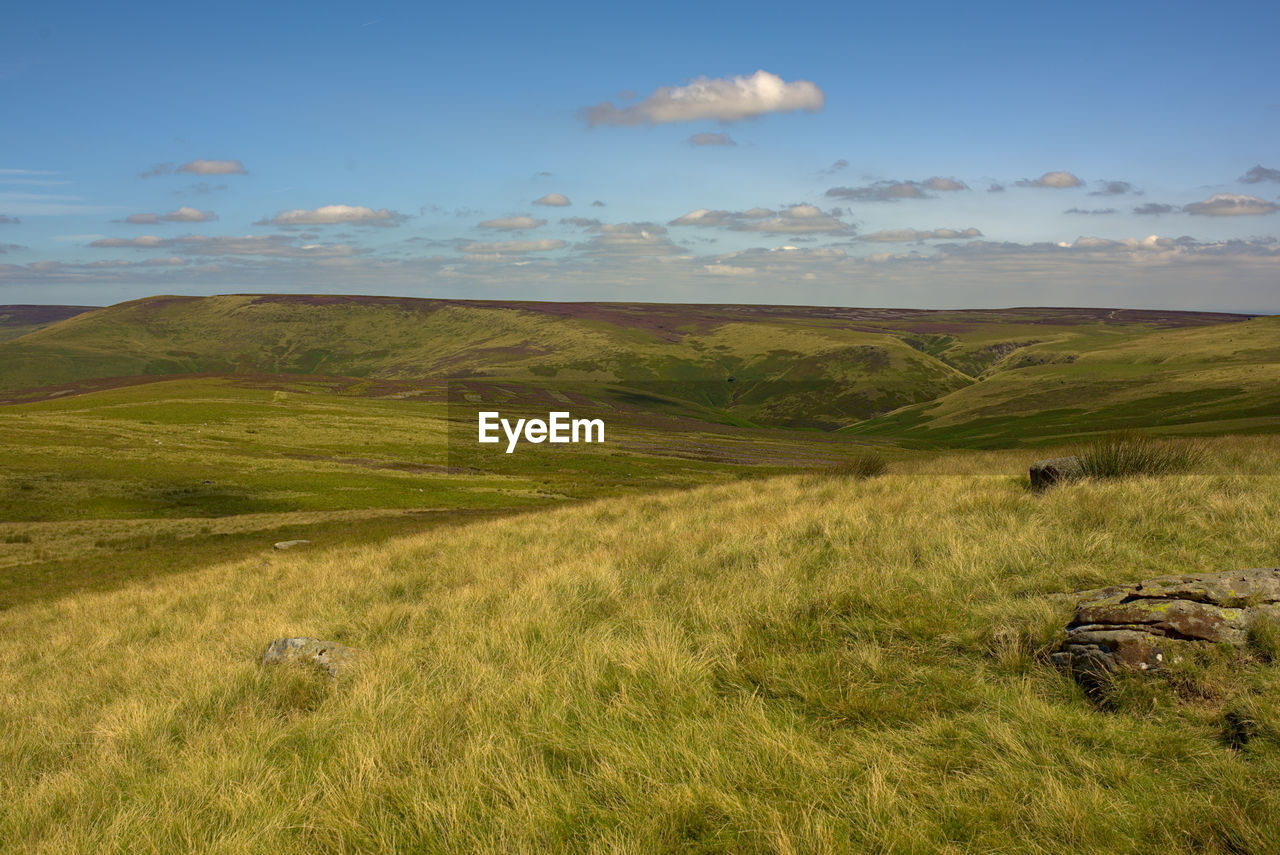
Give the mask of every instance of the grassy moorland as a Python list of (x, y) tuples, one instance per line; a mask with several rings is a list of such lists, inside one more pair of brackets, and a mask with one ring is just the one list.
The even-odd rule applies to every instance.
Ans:
[(1229, 328), (1245, 320), (1239, 315), (1076, 309), (1019, 309), (944, 312), (806, 307), (519, 303), (338, 296), (229, 295), (213, 297), (154, 297), (85, 313), (0, 345), (0, 388), (21, 400), (24, 390), (54, 386), (75, 393), (108, 378), (201, 373), (307, 374), (401, 381), (482, 376), (553, 382), (621, 382), (661, 387), (666, 394), (722, 409), (761, 424), (833, 428), (970, 387), (979, 374), (1011, 363), (1025, 349), (1038, 346), (1088, 349), (1132, 341), (1168, 329)]
[[(748, 429), (651, 412), (619, 401), (596, 402), (610, 426), (606, 446), (580, 446), (570, 453), (493, 454), (482, 460), (450, 459), (446, 442), (451, 429), (474, 439), (475, 422), (450, 422), (443, 383), (367, 386), (324, 378), (241, 376), (141, 383), (0, 408), (0, 607), (81, 589), (111, 587), (127, 580), (183, 571), (234, 557), (260, 553), (277, 540), (307, 539), (319, 546), (362, 543), (437, 526), (605, 495), (632, 494), (835, 465), (867, 443), (824, 434)], [(567, 405), (535, 389), (505, 385), (504, 406), (541, 404), (542, 412)], [(577, 397), (575, 411), (593, 416), (589, 398)]]
[[(15, 312), (0, 319), (0, 847), (6, 852), (539, 852), (1272, 853), (1280, 850), (1280, 627), (1257, 626), (1247, 650), (1213, 649), (1154, 678), (1121, 680), (1090, 696), (1045, 661), (1071, 612), (1072, 591), (1159, 575), (1280, 564), (1279, 318), (1073, 309), (942, 312), (810, 308), (491, 303), (335, 297), (155, 298), (84, 313)], [(609, 425), (605, 445), (489, 451), (474, 444), (476, 410), (492, 407), (517, 416), (566, 409)], [(266, 642), (293, 634), (335, 639), (372, 654), (358, 670), (333, 682), (305, 668), (259, 666)], [(1084, 449), (1100, 477), (1163, 466), (1169, 475), (1090, 478), (1034, 495), (1025, 474), (1032, 459)], [(1092, 442), (1105, 430), (1143, 429), (1125, 443)], [(273, 552), (275, 540), (310, 539), (301, 550)], [(1198, 437), (1195, 450), (1157, 436)]]
[[(595, 501), (414, 535), (367, 547), (259, 555), (182, 574), (0, 611), (0, 837), (10, 852), (573, 852), (1268, 853), (1280, 850), (1280, 679), (1274, 643), (1208, 654), (1157, 679), (1122, 681), (1093, 699), (1043, 660), (1070, 612), (1070, 591), (1167, 573), (1276, 565), (1280, 513), (1280, 445), (1275, 438), (1218, 438), (1187, 475), (1080, 482), (1035, 495), (1025, 489), (1026, 452), (959, 452), (895, 464), (871, 480), (802, 475)], [(366, 666), (334, 682), (300, 667), (263, 668), (256, 662), (269, 639), (305, 633), (340, 641), (370, 652)]]
[(1170, 434), (1270, 433), (1280, 429), (1280, 317), (1270, 316), (1239, 323), (1158, 332), (1084, 349), (1069, 341), (1025, 347), (979, 377), (980, 381), (932, 401), (909, 406), (849, 427), (853, 435), (890, 437), (911, 443), (1000, 447), (1027, 441), (1054, 442), (1079, 433), (1151, 427)]

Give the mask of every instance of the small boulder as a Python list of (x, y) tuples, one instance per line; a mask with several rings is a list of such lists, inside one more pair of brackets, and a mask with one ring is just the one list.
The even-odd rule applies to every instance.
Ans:
[(1082, 593), (1065, 639), (1050, 659), (1087, 683), (1120, 670), (1151, 671), (1177, 660), (1185, 645), (1225, 643), (1242, 647), (1246, 642), (1250, 623), (1260, 619), (1280, 620), (1280, 567), (1226, 572), (1161, 577), (1125, 586), (1115, 586)]
[(288, 540), (274, 543), (274, 550), (288, 550), (297, 547), (310, 544), (311, 540), (300, 539), (298, 540)]
[(263, 655), (262, 664), (266, 665), (287, 662), (299, 662), (313, 665), (327, 674), (330, 678), (336, 678), (366, 656), (366, 652), (337, 643), (308, 637), (277, 638), (268, 645)]
[(1084, 472), (1083, 461), (1079, 456), (1069, 456), (1041, 460), (1031, 465), (1029, 472), (1031, 488), (1036, 491), (1041, 491), (1055, 484), (1077, 479), (1083, 477)]

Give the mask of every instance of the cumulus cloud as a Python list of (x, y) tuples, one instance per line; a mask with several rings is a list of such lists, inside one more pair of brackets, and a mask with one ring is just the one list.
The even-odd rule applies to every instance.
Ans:
[(5, 216), (7, 215), (0, 215), (0, 225), (13, 224), (20, 224), (21, 222), (20, 218)]
[(1067, 171), (1053, 171), (1045, 173), (1036, 179), (1024, 179), (1016, 182), (1017, 186), (1024, 187), (1036, 187), (1060, 189), (1072, 188), (1082, 186), (1084, 182), (1078, 177)]
[(242, 162), (238, 160), (214, 160), (198, 159), (187, 162), (175, 167), (173, 162), (160, 163), (141, 173), (140, 177), (144, 179), (177, 173), (184, 173), (202, 175), (213, 175), (248, 174)]
[(1142, 195), (1141, 191), (1135, 189), (1131, 183), (1123, 181), (1100, 181), (1098, 190), (1089, 193), (1090, 196), (1109, 196), (1129, 194), (1138, 195)]
[(942, 192), (953, 192), (970, 189), (964, 182), (951, 178), (936, 176), (922, 181), (906, 181), (884, 180), (860, 187), (834, 187), (826, 191), (826, 197), (850, 199), (861, 201), (896, 201), (902, 199), (915, 199), (936, 198), (931, 191)]
[(484, 221), (478, 224), (481, 228), (512, 231), (533, 229), (546, 225), (546, 220), (537, 219), (527, 216), (515, 216)]
[(1260, 164), (1251, 169), (1237, 180), (1242, 183), (1280, 182), (1280, 170), (1264, 167)]
[(850, 163), (845, 159), (838, 159), (829, 166), (819, 171), (817, 174), (829, 176), (834, 175), (848, 167)]
[(688, 143), (693, 146), (735, 146), (738, 144), (726, 133), (719, 133), (706, 132), (694, 134), (688, 138)]
[(992, 193), (1004, 192), (1006, 188), (1001, 184), (996, 182), (992, 182), (987, 189), (987, 192)]
[(835, 212), (825, 212), (813, 205), (801, 204), (778, 209), (754, 208), (740, 212), (720, 210), (698, 209), (687, 213), (669, 222), (671, 226), (721, 227), (736, 231), (782, 234), (831, 234), (848, 235), (853, 233), (853, 228), (839, 219)]
[(1132, 213), (1140, 215), (1156, 216), (1174, 212), (1178, 209), (1175, 206), (1161, 203), (1147, 203), (1132, 208)]
[(769, 113), (802, 110), (813, 112), (823, 109), (824, 97), (822, 90), (812, 82), (800, 80), (788, 83), (779, 76), (759, 69), (753, 75), (724, 78), (700, 77), (683, 86), (664, 86), (636, 104), (619, 107), (608, 101), (581, 110), (581, 115), (590, 126), (609, 125), (642, 125), (704, 120), (735, 121), (764, 115)]
[(0, 243), (0, 254), (3, 254), (15, 250), (23, 249), (24, 247), (18, 244)]
[(115, 221), (137, 225), (155, 225), (163, 222), (182, 223), (207, 222), (217, 220), (217, 216), (211, 211), (203, 211), (193, 208), (184, 206), (165, 214), (141, 213), (128, 215), (123, 221)]
[(563, 225), (567, 225), (585, 228), (595, 227), (601, 225), (601, 221), (593, 218), (575, 217), (563, 218), (558, 222)]
[(712, 275), (725, 276), (749, 276), (756, 273), (756, 268), (752, 267), (738, 266), (717, 263), (711, 264), (703, 265), (703, 270)]
[(561, 249), (569, 245), (564, 240), (543, 239), (542, 240), (518, 241), (473, 242), (462, 245), (460, 249), (463, 253), (472, 254), (521, 254), (531, 252), (540, 252)]
[(183, 254), (209, 256), (269, 256), (295, 258), (328, 258), (354, 255), (357, 251), (349, 244), (298, 244), (293, 237), (285, 235), (255, 236), (218, 236), (190, 235), (166, 239), (152, 234), (133, 238), (106, 238), (93, 241), (89, 246), (98, 248), (166, 249)]
[(407, 219), (406, 215), (383, 208), (376, 210), (363, 206), (353, 206), (340, 204), (322, 206), (311, 210), (297, 209), (280, 212), (273, 217), (257, 221), (252, 225), (289, 227), (342, 224), (386, 226), (397, 225)]
[(660, 225), (648, 222), (630, 222), (614, 224), (603, 223), (590, 229), (594, 234), (588, 242), (577, 247), (585, 256), (598, 258), (605, 257), (623, 258), (628, 257), (657, 257), (677, 255), (681, 250), (667, 235), (667, 230)]
[(861, 240), (879, 242), (913, 242), (931, 240), (951, 240), (977, 238), (982, 237), (982, 232), (976, 228), (972, 227), (961, 230), (945, 228), (923, 231), (912, 229), (900, 229), (884, 230), (862, 236)]
[(1113, 208), (1095, 209), (1082, 209), (1077, 207), (1073, 207), (1063, 212), (1067, 214), (1086, 215), (1107, 215), (1117, 213), (1117, 209)]
[(1183, 209), (1186, 213), (1194, 215), (1219, 216), (1259, 215), (1270, 214), (1280, 209), (1280, 205), (1265, 200), (1255, 196), (1223, 193), (1214, 195), (1206, 200), (1186, 205)]
[(549, 193), (533, 201), (533, 204), (556, 207), (562, 207), (571, 205), (570, 200), (562, 194), (558, 193)]
[(591, 203), (591, 207), (605, 207), (606, 203), (600, 200), (596, 200)]
[(197, 159), (183, 164), (177, 167), (175, 172), (202, 175), (210, 175), (249, 174), (240, 160), (215, 160)]

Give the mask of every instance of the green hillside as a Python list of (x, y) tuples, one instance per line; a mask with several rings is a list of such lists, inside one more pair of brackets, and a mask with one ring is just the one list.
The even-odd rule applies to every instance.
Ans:
[(991, 446), (1006, 445), (1028, 439), (1048, 441), (1076, 434), (1127, 428), (1159, 428), (1168, 433), (1256, 433), (1280, 431), (1280, 317), (1259, 317), (1242, 323), (1163, 331), (1085, 349), (1068, 340), (1032, 345), (1015, 352), (982, 375), (979, 382), (927, 403), (910, 406), (847, 428), (848, 433), (934, 443)]
[[(907, 470), (868, 480), (796, 476), (595, 502), (432, 531), (371, 546), (257, 554), (104, 592), (81, 592), (0, 612), (0, 836), (6, 852), (313, 853), (1049, 853), (1273, 853), (1280, 850), (1280, 635), (1255, 633), (1245, 650), (1213, 649), (1164, 673), (1120, 680), (1092, 698), (1045, 659), (1071, 615), (1072, 591), (1190, 570), (1274, 566), (1280, 490), (1276, 438), (1215, 440), (1203, 468), (1190, 476), (1083, 482), (1035, 495), (1021, 484), (1027, 452), (952, 453), (954, 472)], [(361, 666), (333, 681), (313, 669), (259, 664), (270, 640), (306, 634), (367, 651)]]
[(155, 297), (89, 312), (0, 345), (0, 389), (13, 391), (56, 386), (60, 392), (80, 391), (102, 380), (178, 374), (290, 374), (350, 377), (376, 381), (487, 377), (555, 385), (615, 383), (694, 403), (762, 424), (832, 429), (970, 387), (975, 376), (1037, 347), (1091, 347), (1131, 341), (1171, 327), (1223, 325), (1243, 318), (1229, 315), (1066, 309), (944, 311), (797, 307), (463, 302), (404, 298), (230, 295), (214, 297)]

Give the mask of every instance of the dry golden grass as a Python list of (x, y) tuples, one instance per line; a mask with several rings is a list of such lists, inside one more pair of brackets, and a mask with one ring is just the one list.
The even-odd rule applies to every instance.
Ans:
[[(1276, 565), (1280, 511), (1280, 441), (1216, 440), (1202, 469), (1189, 475), (1074, 484), (1037, 496), (1024, 489), (1027, 452), (956, 456), (952, 475), (937, 461), (866, 480), (798, 476), (613, 500), (450, 529), (357, 550), (274, 555), (107, 592), (25, 605), (0, 614), (0, 835), (5, 852), (254, 853), (423, 852), (1253, 852), (1280, 852), (1280, 677), (1264, 657), (1241, 654), (1172, 680), (1127, 687), (1101, 707), (1039, 659), (1071, 611), (1064, 592), (1165, 573)], [(365, 668), (333, 684), (302, 668), (263, 669), (256, 662), (268, 640), (314, 634), (370, 651)]]

